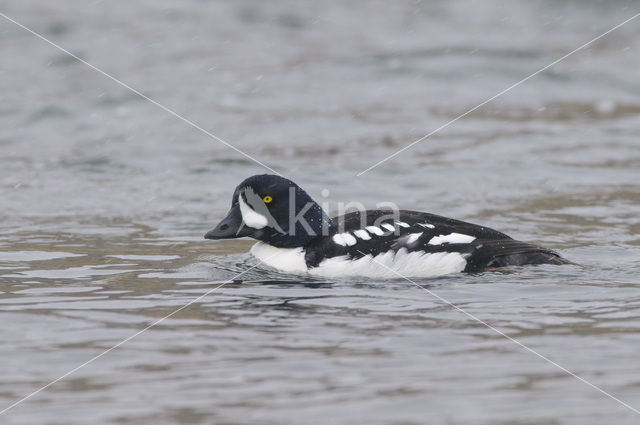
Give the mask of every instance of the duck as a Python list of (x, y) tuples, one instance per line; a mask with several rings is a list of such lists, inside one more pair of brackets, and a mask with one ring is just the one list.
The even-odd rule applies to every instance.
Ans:
[(280, 272), (312, 275), (326, 277), (349, 277), (388, 278), (434, 277), (456, 273), (479, 273), (511, 266), (548, 264), (559, 265), (570, 263), (554, 251), (534, 244), (516, 240), (505, 234), (491, 228), (425, 212), (395, 209), (372, 209), (352, 211), (331, 219), (319, 204), (304, 190), (291, 180), (278, 175), (263, 174), (249, 177), (240, 183), (233, 192), (230, 210), (217, 226), (204, 235), (205, 239), (216, 240), (249, 237), (259, 241), (250, 248), (250, 253), (264, 264)]

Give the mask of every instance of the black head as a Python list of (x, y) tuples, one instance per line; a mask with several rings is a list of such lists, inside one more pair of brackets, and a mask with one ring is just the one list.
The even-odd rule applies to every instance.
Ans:
[(248, 236), (265, 242), (277, 247), (287, 248), (304, 246), (317, 237), (322, 235), (330, 226), (331, 222), (322, 209), (306, 192), (293, 182), (280, 176), (264, 174), (250, 177), (245, 180), (235, 189), (232, 199), (231, 208), (226, 217), (212, 230), (205, 234), (206, 239), (228, 239)]

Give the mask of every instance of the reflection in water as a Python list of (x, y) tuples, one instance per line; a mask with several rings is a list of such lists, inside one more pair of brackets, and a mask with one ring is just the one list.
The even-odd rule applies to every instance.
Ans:
[[(42, 233), (38, 242), (22, 242), (14, 235), (6, 235), (10, 252), (35, 252), (9, 264), (14, 270), (3, 269), (0, 306), (7, 327), (3, 328), (3, 377), (11, 385), (2, 397), (8, 402), (28, 393), (224, 282), (232, 280), (208, 296), (64, 380), (28, 403), (47, 413), (51, 402), (61, 406), (81, 402), (84, 410), (102, 412), (98, 422), (149, 423), (168, 417), (191, 422), (201, 417), (242, 417), (248, 410), (267, 417), (277, 412), (308, 417), (330, 411), (335, 419), (378, 409), (383, 421), (401, 418), (411, 420), (422, 415), (425, 403), (432, 407), (433, 416), (448, 420), (455, 399), (465, 407), (461, 416), (473, 423), (471, 412), (483, 411), (487, 403), (497, 409), (492, 415), (499, 419), (525, 411), (544, 422), (551, 416), (539, 407), (562, 400), (561, 409), (586, 409), (594, 415), (603, 410), (625, 421), (626, 413), (585, 386), (405, 281), (324, 281), (311, 277), (284, 275), (259, 267), (234, 280), (234, 276), (256, 263), (245, 254), (249, 242), (211, 243), (184, 240), (177, 250), (174, 240), (152, 239), (147, 228), (132, 226), (130, 235), (103, 236), (99, 253), (88, 253), (91, 259), (58, 253), (90, 252), (93, 236)], [(606, 267), (593, 268), (545, 266), (513, 269), (510, 273), (461, 274), (417, 282), (631, 403), (640, 390), (633, 373), (638, 365), (634, 342), (640, 325), (640, 294), (623, 267), (611, 263)], [(55, 417), (73, 422), (78, 413), (60, 407)], [(105, 402), (118, 404), (117, 416), (100, 407)], [(589, 257), (577, 251), (566, 249), (568, 256)], [(15, 417), (39, 418), (38, 413), (19, 414)], [(54, 255), (45, 257), (48, 248)]]

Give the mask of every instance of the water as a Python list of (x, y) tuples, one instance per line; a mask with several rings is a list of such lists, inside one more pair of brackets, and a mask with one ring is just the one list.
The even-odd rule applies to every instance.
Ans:
[[(0, 281), (0, 403), (1, 410), (203, 294), (212, 293), (1, 415), (1, 424), (325, 424), (638, 424), (637, 414), (407, 281), (301, 279), (257, 267), (216, 290), (217, 286), (257, 264), (247, 254), (251, 241), (204, 241), (201, 236), (226, 213), (235, 184), (265, 169), (78, 62), (0, 17), (0, 188), (1, 192)], [(0, 10), (291, 178), (332, 209), (340, 202), (360, 202), (372, 207), (381, 201), (485, 224), (522, 239), (553, 248), (581, 266), (521, 268), (507, 272), (418, 280), (419, 284), (634, 407), (640, 410), (640, 184), (638, 20), (630, 23), (359, 178), (354, 175), (638, 12), (637, 1), (551, 2), (343, 2), (141, 2), (124, 7), (105, 2), (62, 1), (42, 3), (7, 0)]]

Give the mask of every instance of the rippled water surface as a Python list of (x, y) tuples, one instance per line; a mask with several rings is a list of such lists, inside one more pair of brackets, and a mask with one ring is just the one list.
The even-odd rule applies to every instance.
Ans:
[[(204, 241), (201, 236), (226, 213), (234, 186), (264, 168), (0, 16), (0, 386), (0, 411), (131, 336), (136, 336), (0, 415), (1, 424), (514, 424), (639, 424), (640, 394), (640, 111), (640, 20), (631, 22), (360, 177), (356, 174), (640, 11), (637, 1), (530, 1), (265, 2), (149, 1), (122, 4), (65, 0), (53, 2), (5, 0), (0, 11), (292, 179), (334, 211), (338, 202), (361, 202), (370, 207), (382, 201), (480, 223), (557, 250), (578, 265), (533, 267), (415, 281), (323, 280), (275, 273), (260, 266), (247, 254), (251, 241)], [(184, 305), (183, 309), (144, 332), (139, 332)], [(603, 392), (558, 368), (563, 366)]]

